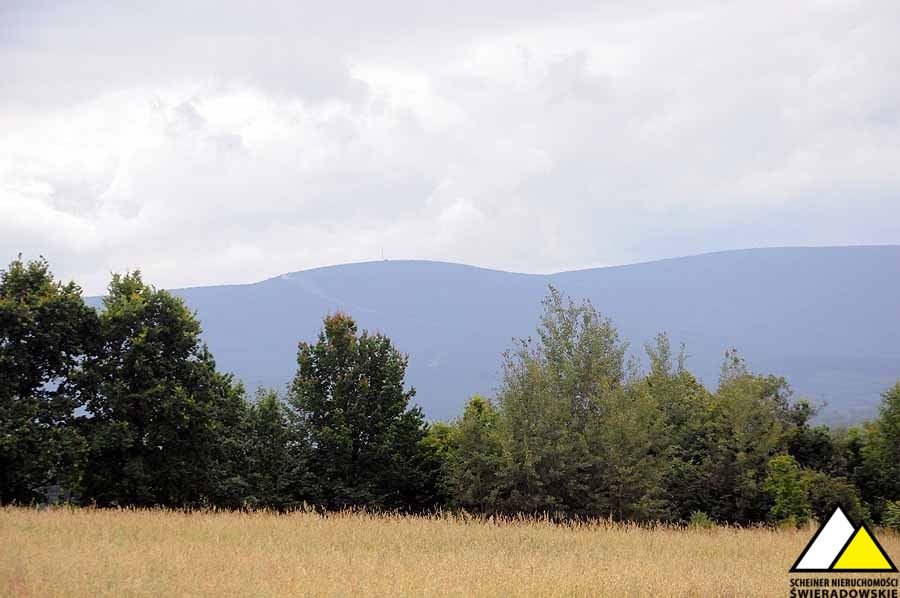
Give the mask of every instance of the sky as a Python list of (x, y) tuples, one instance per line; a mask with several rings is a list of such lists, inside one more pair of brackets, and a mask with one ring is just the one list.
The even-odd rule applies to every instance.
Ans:
[(0, 11), (0, 261), (44, 255), (60, 278), (78, 280), (87, 293), (102, 293), (112, 273), (140, 267), (147, 281), (164, 288), (255, 281), (299, 269), (374, 259), (436, 259), (523, 272), (543, 273), (747, 247), (900, 243), (900, 2), (880, 1), (532, 2), (521, 0), (266, 2), (58, 2), (3, 0)]

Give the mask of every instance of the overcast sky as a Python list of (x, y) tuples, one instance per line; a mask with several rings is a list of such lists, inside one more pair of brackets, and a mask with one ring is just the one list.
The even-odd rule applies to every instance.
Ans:
[(140, 267), (149, 281), (163, 287), (253, 281), (302, 268), (373, 259), (437, 259), (526, 272), (549, 272), (743, 247), (899, 243), (900, 231), (900, 1), (611, 2), (555, 3), (517, 0), (433, 2), (246, 2), (223, 9), (220, 2), (157, 1), (136, 3), (11, 1), (3, 0), (0, 14), (0, 259), (45, 254), (60, 277), (78, 279), (89, 294), (103, 291), (111, 271)]

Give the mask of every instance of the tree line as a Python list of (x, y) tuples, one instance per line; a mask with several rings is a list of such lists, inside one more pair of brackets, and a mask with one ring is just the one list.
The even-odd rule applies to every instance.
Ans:
[(328, 315), (316, 340), (298, 343), (296, 376), (285, 390), (259, 389), (252, 398), (231, 375), (220, 372), (202, 339), (199, 321), (180, 299), (143, 281), (139, 271), (113, 276), (99, 310), (85, 305), (79, 285), (56, 280), (45, 260), (22, 261), (21, 256), (0, 273), (0, 504), (35, 504), (54, 498), (81, 505), (198, 508), (337, 509), (359, 507), (419, 512), (442, 508), (485, 514), (544, 514), (558, 519), (608, 517), (615, 520), (794, 524), (825, 517), (838, 504), (854, 519), (900, 527), (900, 382), (884, 392), (878, 418), (843, 430), (814, 424), (815, 409), (806, 400), (794, 398), (784, 378), (752, 372), (736, 351), (727, 351), (716, 390), (706, 389), (687, 368), (684, 347), (676, 353), (663, 333), (646, 347), (646, 371), (631, 357), (612, 322), (587, 301), (573, 302), (551, 286), (534, 337), (516, 340), (503, 357), (503, 379), (495, 397), (472, 396), (458, 419), (428, 423), (404, 380), (408, 360), (384, 334), (360, 331), (349, 314)]

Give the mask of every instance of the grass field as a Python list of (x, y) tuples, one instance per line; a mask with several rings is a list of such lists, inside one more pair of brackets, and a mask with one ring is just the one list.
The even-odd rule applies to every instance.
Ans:
[[(488, 522), (447, 517), (392, 517), (350, 513), (323, 517), (312, 514), (182, 513), (178, 512), (0, 508), (0, 595), (13, 596), (398, 596), (402, 595), (505, 596), (542, 595), (591, 596), (745, 596), (788, 596), (788, 570), (814, 531), (718, 528), (708, 530), (605, 524), (561, 526), (539, 521)], [(896, 562), (900, 556), (900, 535), (879, 532), (879, 540)]]

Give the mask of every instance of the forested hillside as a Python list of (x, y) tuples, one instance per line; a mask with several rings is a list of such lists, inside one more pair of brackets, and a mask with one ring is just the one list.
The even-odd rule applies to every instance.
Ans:
[(223, 370), (233, 372), (251, 388), (261, 384), (282, 389), (291, 379), (297, 340), (316, 334), (323, 314), (341, 309), (353, 314), (363, 328), (386, 331), (410, 355), (409, 382), (418, 389), (417, 400), (430, 418), (449, 418), (460, 411), (466, 397), (474, 393), (491, 394), (501, 382), (499, 359), (512, 338), (530, 334), (549, 283), (571, 296), (590, 299), (600, 312), (613, 319), (634, 355), (643, 356), (642, 346), (665, 330), (674, 345), (686, 344), (689, 368), (706, 384), (715, 385), (725, 350), (736, 347), (754, 368), (788, 377), (796, 393), (807, 396), (817, 404), (829, 403), (820, 416), (824, 421), (850, 423), (875, 414), (880, 392), (894, 381), (900, 362), (900, 247), (866, 247), (769, 249), (727, 252), (618, 267), (575, 271), (545, 276), (517, 274), (437, 262), (386, 261), (344, 265), (293, 273), (254, 284), (174, 290), (199, 316), (208, 343)]

